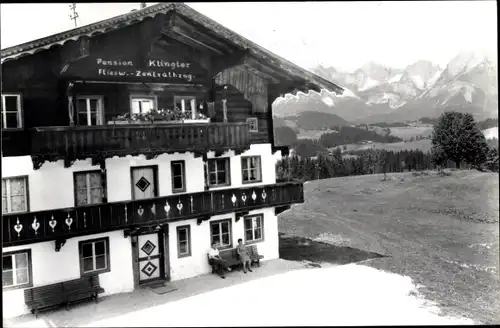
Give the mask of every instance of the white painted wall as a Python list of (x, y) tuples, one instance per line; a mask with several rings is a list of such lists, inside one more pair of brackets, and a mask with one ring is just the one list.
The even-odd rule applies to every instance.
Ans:
[[(122, 230), (108, 233), (68, 239), (60, 252), (55, 252), (53, 241), (14, 247), (4, 248), (3, 252), (25, 249), (32, 249), (34, 287), (80, 277), (78, 246), (78, 241), (97, 238), (104, 236), (110, 236), (111, 272), (100, 275), (101, 283), (107, 294), (129, 291), (134, 289), (131, 244), (129, 238), (124, 238)], [(70, 207), (74, 206), (73, 171), (98, 170), (100, 166), (92, 166), (90, 159), (77, 161), (69, 168), (64, 168), (63, 161), (45, 162), (40, 169), (34, 171), (30, 155), (21, 157), (2, 157), (2, 178), (24, 175), (28, 175), (30, 212)], [(144, 156), (106, 159), (107, 177), (107, 194), (109, 202), (131, 200), (131, 183), (130, 166), (158, 165), (159, 196), (171, 196), (171, 182), (170, 161), (186, 160), (186, 193), (200, 192), (204, 190), (204, 177), (202, 157), (197, 158), (191, 153), (161, 155), (154, 159), (146, 160)], [(206, 253), (210, 246), (210, 228), (209, 221), (203, 222), (199, 227), (194, 220), (171, 223), (169, 227), (169, 254), (172, 281), (210, 272), (206, 257)], [(230, 157), (231, 177), (231, 185), (217, 189), (235, 188), (275, 183), (275, 158), (272, 154), (270, 144), (258, 144), (236, 157), (233, 151), (226, 152), (223, 156)], [(273, 207), (250, 212), (250, 214), (264, 213), (264, 241), (256, 244), (264, 260), (278, 258), (278, 225)], [(242, 185), (241, 156), (261, 155), (262, 168), (262, 182)], [(19, 289), (4, 292), (4, 318), (10, 317), (26, 313), (23, 290)], [(176, 226), (191, 224), (192, 256), (178, 259)], [(226, 218), (232, 218), (233, 245), (236, 246), (238, 238), (243, 238), (244, 231), (243, 219), (236, 223), (233, 214), (212, 217), (210, 221)], [(213, 158), (215, 152), (209, 152), (206, 157)]]
[[(74, 207), (74, 188), (73, 173), (77, 171), (98, 170), (99, 166), (92, 166), (90, 159), (76, 161), (70, 168), (65, 168), (62, 160), (55, 162), (45, 162), (40, 169), (34, 171), (30, 156), (20, 157), (2, 157), (2, 178), (23, 175), (28, 175), (30, 211), (38, 211), (70, 207)], [(186, 166), (186, 193), (204, 192), (204, 180), (203, 163), (201, 157), (195, 158), (192, 153), (159, 155), (156, 159), (147, 160), (144, 155), (138, 156), (117, 157), (106, 159), (107, 189), (108, 202), (124, 201), (131, 200), (131, 180), (130, 167), (141, 166), (158, 165), (159, 196), (167, 196), (172, 194), (170, 162), (177, 160), (185, 160)], [(231, 185), (218, 188), (211, 188), (211, 190), (245, 187), (266, 184), (272, 184), (276, 182), (275, 165), (276, 160), (272, 153), (270, 144), (255, 144), (249, 150), (235, 157), (234, 151), (229, 151), (221, 156), (230, 157), (231, 179)], [(241, 156), (251, 156), (260, 154), (262, 169), (262, 182), (251, 184), (242, 184)], [(206, 157), (214, 159), (214, 152), (209, 152)]]
[[(235, 223), (235, 213), (224, 215), (219, 215), (211, 217), (209, 221), (204, 221), (198, 226), (195, 220), (190, 220), (175, 222), (169, 224), (169, 245), (170, 273), (172, 281), (183, 279), (212, 272), (207, 260), (207, 253), (210, 247), (210, 222), (230, 218), (232, 222), (232, 237), (233, 247), (237, 246), (237, 240), (240, 238), (244, 239), (244, 228), (243, 217)], [(259, 254), (264, 256), (263, 261), (279, 258), (278, 229), (278, 224), (277, 217), (274, 213), (274, 208), (259, 209), (261, 210), (250, 211), (248, 215), (259, 214), (264, 214), (264, 240), (255, 244), (257, 247)], [(177, 248), (177, 226), (190, 225), (191, 233), (191, 256), (179, 258)]]
[[(80, 278), (80, 273), (79, 252), (78, 245), (79, 241), (105, 237), (109, 237), (110, 247), (110, 272), (99, 274), (100, 284), (106, 291), (101, 296), (130, 291), (134, 288), (131, 243), (130, 238), (123, 238), (123, 231), (112, 232), (72, 238), (67, 240), (66, 244), (61, 248), (59, 252), (55, 252), (55, 241), (45, 242), (13, 247), (3, 248), (2, 253), (20, 250), (31, 249), (32, 266), (33, 274), (33, 286), (36, 287), (63, 281)], [(24, 289), (16, 289), (12, 290), (3, 291), (3, 317), (7, 318), (24, 314), (29, 312), (24, 303)]]

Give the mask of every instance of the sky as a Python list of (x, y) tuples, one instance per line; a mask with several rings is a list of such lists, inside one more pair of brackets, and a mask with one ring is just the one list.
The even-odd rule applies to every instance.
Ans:
[[(496, 1), (471, 1), (438, 1), (338, 2), (265, 2), (187, 3), (194, 9), (269, 50), (305, 68), (309, 69), (319, 64), (345, 71), (353, 71), (369, 61), (395, 68), (403, 68), (419, 60), (429, 60), (443, 67), (462, 51), (470, 51), (488, 54), (497, 59), (497, 28)], [(70, 18), (69, 3), (2, 4), (0, 5), (1, 21), (1, 49), (74, 28), (74, 23)], [(78, 3), (76, 9), (79, 15), (77, 22), (79, 27), (141, 8), (139, 3)]]

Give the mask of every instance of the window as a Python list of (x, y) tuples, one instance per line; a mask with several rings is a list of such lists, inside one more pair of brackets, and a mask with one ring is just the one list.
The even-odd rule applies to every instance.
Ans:
[(258, 132), (258, 119), (255, 117), (249, 117), (251, 118), (247, 118), (246, 121), (249, 125), (249, 131), (252, 132)]
[(131, 114), (143, 114), (150, 113), (153, 109), (157, 109), (157, 97), (155, 96), (137, 95), (132, 95), (131, 97), (130, 95), (130, 100)]
[(263, 240), (263, 215), (259, 214), (259, 215), (248, 216), (244, 218), (245, 239), (245, 243), (250, 242), (255, 242)]
[(110, 272), (109, 247), (109, 237), (97, 239), (84, 241), (79, 241), (80, 269), (82, 275), (106, 272)]
[(23, 128), (22, 119), (21, 94), (1, 94), (1, 110), (2, 114), (1, 118), (2, 122), (2, 129), (16, 129)]
[(230, 171), (229, 158), (223, 158), (219, 159), (210, 159), (207, 161), (208, 179), (208, 186), (221, 186), (230, 185)]
[(231, 247), (232, 243), (231, 232), (231, 220), (223, 220), (219, 221), (211, 222), (211, 243), (216, 242), (221, 247)]
[(177, 242), (178, 256), (179, 258), (184, 257), (191, 256), (190, 230), (190, 226), (179, 226), (181, 227), (177, 227)]
[(243, 183), (253, 183), (262, 181), (261, 170), (261, 160), (260, 156), (253, 156), (249, 157), (241, 157), (242, 165), (242, 179)]
[(185, 161), (181, 160), (183, 161), (172, 161), (171, 164), (172, 186), (172, 192), (182, 192), (186, 191), (185, 180)]
[(7, 178), (2, 179), (2, 214), (11, 213), (24, 212), (28, 212), (28, 185), (26, 176), (21, 176), (23, 177)]
[(102, 182), (101, 171), (91, 171), (87, 172), (74, 172), (75, 194), (75, 202), (76, 206), (82, 205), (93, 204), (97, 204), (102, 203), (103, 197), (103, 189)]
[(3, 289), (8, 289), (18, 287), (32, 287), (31, 256), (31, 250), (21, 250), (23, 251), (12, 252), (3, 254), (2, 271)]
[(182, 112), (189, 110), (195, 113), (196, 113), (197, 109), (197, 101), (196, 97), (192, 96), (175, 96), (174, 99), (174, 108), (176, 107), (182, 110)]
[(80, 125), (88, 126), (103, 125), (103, 98), (100, 96), (77, 96), (77, 124)]

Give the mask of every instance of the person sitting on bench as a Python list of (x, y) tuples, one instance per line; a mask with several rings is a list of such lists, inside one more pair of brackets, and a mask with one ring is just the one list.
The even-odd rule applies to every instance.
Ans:
[(248, 268), (248, 271), (252, 272), (251, 267), (251, 261), (247, 251), (246, 246), (242, 243), (242, 239), (240, 237), (238, 240), (237, 253), (241, 262), (243, 266), (244, 273), (246, 273), (246, 272)]
[(209, 259), (211, 265), (215, 265), (217, 267), (219, 274), (222, 279), (225, 279), (224, 273), (224, 269), (231, 271), (231, 269), (224, 260), (220, 257), (219, 252), (217, 248), (217, 243), (213, 242), (210, 249), (208, 253)]

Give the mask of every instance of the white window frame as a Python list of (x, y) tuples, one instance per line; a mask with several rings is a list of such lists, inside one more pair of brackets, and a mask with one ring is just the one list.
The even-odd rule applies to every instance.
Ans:
[[(171, 170), (172, 188), (172, 192), (175, 193), (185, 192), (186, 190), (186, 175), (185, 164), (185, 160), (177, 160), (171, 162)], [(181, 177), (182, 179), (182, 188), (173, 188), (175, 187), (174, 182), (174, 178), (176, 177)], [(181, 175), (174, 175), (174, 171), (173, 169), (175, 165), (179, 165), (180, 164), (181, 166)]]
[(79, 111), (78, 102), (80, 100), (86, 100), (86, 110), (87, 126), (91, 126), (91, 119), (90, 100), (97, 100), (96, 121), (96, 125), (104, 125), (104, 103), (103, 96), (95, 95), (78, 95), (76, 98), (76, 109), (77, 121), (79, 125), (84, 125), (80, 121), (80, 113), (83, 113), (83, 111)]
[[(178, 258), (186, 257), (191, 256), (191, 235), (190, 230), (191, 230), (189, 225), (183, 225), (185, 226), (181, 226), (177, 227), (177, 240), (178, 254)], [(185, 242), (187, 246), (187, 252), (182, 253), (181, 251), (181, 241), (179, 237), (181, 229), (186, 231), (186, 240), (182, 242)]]
[(139, 113), (134, 113), (133, 110), (133, 102), (134, 100), (138, 100), (140, 101), (145, 100), (152, 101), (153, 103), (152, 109), (158, 110), (158, 100), (156, 95), (142, 94), (131, 94), (129, 98), (130, 111), (130, 115), (139, 114), (146, 114), (150, 112), (142, 112), (142, 109), (139, 109)]
[[(23, 118), (22, 111), (23, 113), (22, 103), (21, 98), (22, 100), (22, 94), (18, 93), (2, 93), (1, 96), (2, 106), (2, 110), (1, 112), (3, 124), (2, 125), (2, 129), (6, 130), (17, 129), (22, 129), (23, 127)], [(17, 107), (17, 127), (6, 127), (7, 123), (6, 116), (7, 113), (6, 108), (6, 101), (5, 97), (16, 97)]]
[[(246, 118), (246, 121), (249, 125), (249, 132), (254, 133), (259, 131), (258, 128), (258, 118), (256, 117), (250, 117)], [(254, 124), (255, 128), (256, 129), (252, 129), (252, 124)]]
[(192, 116), (192, 120), (196, 118), (197, 110), (197, 105), (198, 105), (196, 96), (174, 96), (174, 109), (177, 105), (178, 101), (182, 102), (181, 103), (181, 111), (184, 113), (188, 104), (188, 102), (191, 109)]
[[(243, 156), (241, 157), (242, 163), (242, 182), (246, 184), (251, 183), (258, 183), (263, 181), (262, 174), (262, 160), (261, 156)], [(250, 173), (252, 170), (256, 170), (256, 176), (257, 174), (260, 178), (260, 179), (253, 181), (255, 180), (245, 180), (244, 177), (244, 172), (247, 171), (247, 176), (250, 177)], [(255, 169), (250, 167), (251, 159), (253, 158), (258, 158), (258, 165)]]
[[(207, 172), (207, 184), (209, 187), (230, 186), (231, 184), (230, 158), (229, 157), (225, 157), (223, 158), (212, 158), (207, 160), (206, 170)], [(226, 179), (226, 183), (221, 183), (211, 184), (210, 181), (210, 174), (212, 173), (216, 173), (217, 181), (218, 182), (218, 178), (222, 171), (219, 169), (218, 164), (220, 160), (224, 160), (225, 166), (225, 171), (224, 169)], [(211, 161), (215, 161), (215, 171), (210, 171), (210, 166), (209, 162)]]
[[(28, 177), (26, 176), (16, 176), (18, 177), (14, 177), (2, 178), (3, 181), (5, 181), (6, 194), (7, 212), (1, 214), (21, 213), (28, 212), (29, 208), (28, 201)], [(24, 189), (25, 193), (24, 196), (25, 204), (25, 208), (24, 210), (16, 211), (12, 211), (11, 196), (11, 180), (13, 180), (14, 179), (23, 179), (24, 185)], [(3, 197), (3, 190), (2, 192), (2, 199)]]
[[(244, 231), (245, 243), (254, 243), (259, 242), (264, 240), (264, 219), (263, 214), (255, 214), (257, 215), (252, 215), (246, 216), (242, 219), (244, 219), (243, 225)], [(260, 220), (260, 224), (261, 236), (259, 239), (255, 238), (255, 233), (256, 227), (253, 226), (253, 219), (257, 219)], [(250, 229), (246, 229), (246, 224), (245, 224), (247, 220), (252, 220), (252, 228)], [(252, 233), (252, 239), (247, 239), (247, 231), (251, 231)]]
[[(109, 260), (108, 256), (110, 255), (109, 246), (109, 239), (105, 238), (104, 239), (100, 238), (95, 240), (82, 241), (80, 244), (81, 249), (81, 253), (79, 253), (81, 269), (81, 274), (85, 275), (97, 272), (105, 272), (110, 271), (109, 264)], [(97, 269), (96, 266), (96, 261), (95, 244), (100, 242), (104, 243), (104, 251), (105, 261), (106, 267)], [(92, 244), (92, 256), (90, 257), (83, 257), (83, 247), (87, 244)], [(93, 268), (92, 270), (85, 271), (84, 264), (84, 260), (92, 257)]]
[[(100, 171), (78, 171), (80, 172), (75, 172), (74, 182), (75, 186), (74, 190), (75, 196), (75, 206), (87, 205), (94, 204), (100, 204), (102, 203), (102, 199), (104, 196), (104, 189), (102, 185), (102, 176), (100, 177), (101, 179), (101, 186), (92, 188), (90, 184), (90, 174), (95, 173), (100, 173)], [(82, 175), (85, 174), (86, 181), (87, 203), (85, 204), (79, 204), (77, 203), (78, 197), (77, 198), (78, 192), (77, 180), (76, 176), (78, 175)], [(101, 191), (101, 202), (97, 203), (92, 203), (91, 200), (91, 189), (100, 189)]]
[[(32, 282), (31, 261), (31, 250), (21, 250), (10, 253), (2, 254), (2, 262), (4, 257), (8, 256), (12, 257), (12, 270), (6, 270), (2, 269), (2, 273), (10, 271), (14, 272), (13, 273), (13, 285), (3, 286), (3, 289), (8, 289), (24, 287), (28, 287), (32, 286)], [(26, 258), (27, 267), (25, 268), (27, 271), (28, 282), (20, 284), (17, 281), (17, 276), (16, 272), (18, 269), (16, 266), (16, 261), (15, 257), (22, 254), (25, 254)]]
[[(224, 248), (230, 248), (232, 245), (232, 220), (230, 219), (225, 219), (216, 221), (210, 223), (210, 243), (212, 243), (213, 237), (214, 236), (212, 227), (215, 225), (219, 225), (219, 232), (220, 240), (219, 247)], [(229, 243), (230, 244), (222, 244), (223, 239), (222, 236), (222, 224), (226, 223), (229, 224), (228, 225)]]

